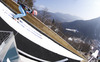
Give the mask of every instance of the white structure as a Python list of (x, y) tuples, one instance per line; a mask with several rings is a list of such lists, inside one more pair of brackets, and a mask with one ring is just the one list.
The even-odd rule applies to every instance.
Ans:
[(89, 62), (93, 61), (91, 60), (95, 58), (96, 59), (98, 55), (99, 51), (100, 50), (96, 50), (92, 55), (92, 56), (89, 60), (88, 62)]
[(12, 61), (16, 62), (20, 62), (20, 59), (19, 54), (18, 54), (16, 45), (15, 40), (13, 33), (14, 32), (4, 31), (0, 31), (0, 37), (3, 37), (0, 39), (4, 39), (0, 41), (3, 43), (1, 43), (0, 48), (0, 62), (14, 62)]

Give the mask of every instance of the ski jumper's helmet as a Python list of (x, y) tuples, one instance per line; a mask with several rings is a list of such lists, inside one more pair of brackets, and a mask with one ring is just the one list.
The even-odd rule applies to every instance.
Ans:
[(37, 11), (35, 10), (33, 10), (32, 14), (35, 15), (37, 15)]

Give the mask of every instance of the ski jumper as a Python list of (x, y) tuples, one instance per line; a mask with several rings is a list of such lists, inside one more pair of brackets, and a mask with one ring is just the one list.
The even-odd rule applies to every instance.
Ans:
[(19, 6), (19, 12), (20, 10), (21, 14), (14, 15), (14, 18), (20, 18), (27, 15), (26, 11), (29, 13), (33, 12), (30, 10), (24, 5), (20, 3)]

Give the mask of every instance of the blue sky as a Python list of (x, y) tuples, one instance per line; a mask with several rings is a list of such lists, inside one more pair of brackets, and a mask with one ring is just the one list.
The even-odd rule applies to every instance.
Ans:
[(42, 8), (46, 8), (44, 7), (48, 8), (48, 11), (53, 12), (58, 12), (66, 14), (69, 14), (80, 17), (85, 20), (87, 20), (99, 17), (100, 15), (100, 0), (36, 0), (35, 5), (37, 8), (41, 9)]

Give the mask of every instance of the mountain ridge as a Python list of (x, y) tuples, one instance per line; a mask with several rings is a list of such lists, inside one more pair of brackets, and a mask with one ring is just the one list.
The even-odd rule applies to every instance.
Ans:
[(69, 14), (65, 14), (58, 12), (55, 13), (46, 11), (44, 10), (38, 10), (38, 11), (40, 15), (44, 15), (43, 12), (46, 12), (44, 13), (50, 15), (50, 19), (55, 19), (57, 21), (62, 22), (60, 23), (65, 22), (71, 22), (77, 20), (81, 20), (83, 19), (77, 16), (74, 16)]
[[(83, 35), (85, 39), (87, 37), (88, 37), (92, 39), (100, 39), (99, 34), (100, 36), (100, 28), (99, 30), (100, 26), (100, 17), (98, 18), (97, 18), (89, 20), (78, 20), (71, 22), (62, 23), (63, 32), (66, 33), (66, 32), (69, 33), (64, 29), (68, 28), (71, 29), (75, 29), (79, 31), (82, 37)], [(78, 33), (77, 33), (78, 36), (80, 34)], [(76, 34), (75, 34), (75, 35), (76, 35)]]
[(51, 16), (53, 18), (61, 22), (71, 22), (77, 20), (81, 20), (82, 18), (68, 14), (58, 13), (60, 12), (53, 13), (49, 12), (49, 13)]

